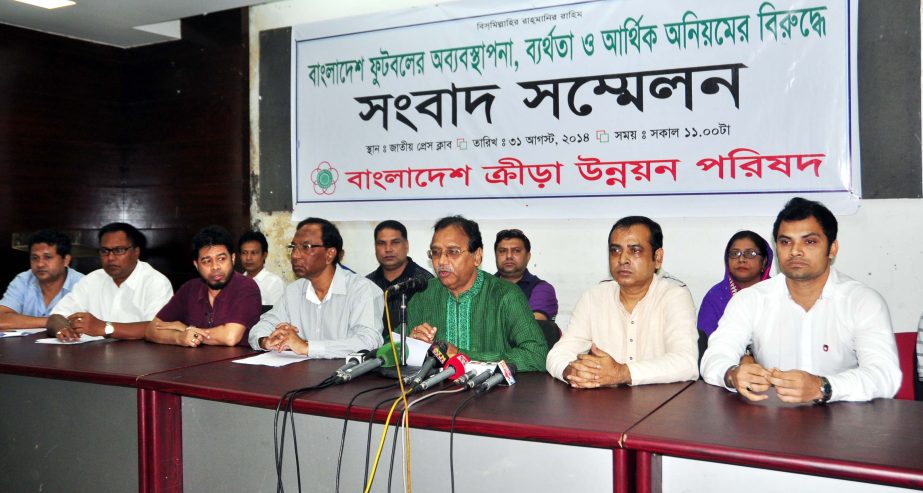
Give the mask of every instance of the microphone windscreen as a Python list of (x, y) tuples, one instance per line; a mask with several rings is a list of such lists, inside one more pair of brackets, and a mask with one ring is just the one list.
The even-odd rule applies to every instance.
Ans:
[[(394, 352), (391, 344), (386, 344), (377, 350), (376, 355), (377, 358), (381, 358), (384, 362), (382, 366), (385, 367), (396, 367), (396, 361), (394, 356)], [(400, 348), (400, 343), (394, 343), (394, 346), (399, 352)]]
[(455, 372), (450, 379), (454, 381), (461, 377), (465, 372), (465, 364), (471, 361), (466, 355), (462, 354), (458, 354), (448, 360), (445, 365), (443, 369), (454, 368)]

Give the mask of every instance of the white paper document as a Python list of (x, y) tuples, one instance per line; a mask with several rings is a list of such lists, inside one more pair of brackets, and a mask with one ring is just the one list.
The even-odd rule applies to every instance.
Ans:
[(273, 351), (269, 351), (252, 357), (232, 361), (236, 363), (255, 365), (262, 365), (275, 367), (279, 367), (307, 360), (307, 356), (297, 354), (292, 351), (277, 352)]
[(104, 336), (90, 336), (86, 334), (82, 334), (79, 340), (71, 342), (63, 342), (55, 338), (46, 338), (38, 339), (35, 343), (48, 344), (59, 344), (66, 345), (79, 344), (96, 341), (104, 339)]
[(41, 332), (45, 332), (47, 330), (44, 328), (35, 328), (33, 329), (20, 329), (4, 331), (0, 331), (0, 338), (9, 337), (17, 337), (22, 336), (29, 335)]

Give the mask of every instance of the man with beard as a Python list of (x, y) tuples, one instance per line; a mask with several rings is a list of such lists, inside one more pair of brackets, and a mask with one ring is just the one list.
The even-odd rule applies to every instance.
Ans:
[(236, 274), (233, 269), (235, 258), (232, 239), (228, 231), (218, 226), (209, 226), (198, 232), (193, 239), (193, 263), (200, 277), (186, 282), (166, 305), (158, 313), (145, 330), (145, 338), (152, 342), (192, 347), (197, 347), (202, 344), (230, 346), (247, 344), (246, 334), (248, 329), (258, 321), (261, 309), (261, 293), (255, 281), (245, 276)]
[(139, 258), (146, 245), (146, 237), (132, 225), (124, 223), (112, 223), (101, 228), (98, 234), (100, 260), (103, 267), (86, 276), (74, 286), (73, 290), (57, 304), (48, 320), (48, 334), (66, 342), (77, 341), (83, 334), (124, 339), (141, 339), (149, 322), (170, 298), (173, 292), (170, 282), (164, 275)]
[[(900, 387), (902, 376), (887, 303), (877, 292), (831, 267), (840, 247), (837, 239), (838, 223), (833, 213), (821, 203), (796, 197), (789, 201), (778, 215), (773, 227), (778, 265), (783, 274), (742, 291), (732, 298), (709, 341), (709, 346), (701, 361), (702, 377), (708, 383), (735, 391), (750, 401), (765, 400), (773, 391), (782, 402), (822, 404), (831, 401), (866, 401), (881, 397), (892, 398)], [(748, 345), (752, 345), (753, 358), (740, 359)]]
[(336, 226), (324, 219), (311, 217), (300, 221), (290, 246), (292, 270), (298, 279), (287, 286), (281, 299), (260, 320), (252, 329), (249, 336), (250, 345), (255, 349), (278, 351), (288, 350), (314, 358), (342, 358), (355, 351), (377, 349), (382, 343), (382, 319), (384, 304), (381, 290), (371, 281), (343, 268), (340, 262), (343, 255), (343, 240)]

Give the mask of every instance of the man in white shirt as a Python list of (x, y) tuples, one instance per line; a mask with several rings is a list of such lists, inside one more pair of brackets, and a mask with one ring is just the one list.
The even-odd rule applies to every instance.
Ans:
[(244, 275), (253, 279), (257, 284), (261, 293), (261, 303), (265, 306), (275, 305), (283, 295), (285, 283), (281, 277), (265, 269), (265, 263), (268, 253), (268, 243), (264, 234), (258, 231), (248, 231), (241, 236), (238, 242), (238, 246), (241, 264), (244, 269)]
[(335, 225), (321, 218), (307, 218), (298, 224), (295, 235), (290, 245), (292, 269), (298, 279), (287, 286), (281, 300), (270, 310), (264, 314), (250, 332), (248, 340), (253, 349), (280, 351), (288, 350), (315, 358), (342, 358), (351, 352), (378, 348), (382, 343), (382, 322), (384, 303), (381, 290), (372, 281), (340, 267), (343, 240)]
[[(820, 203), (796, 197), (788, 202), (775, 221), (773, 231), (779, 268), (783, 274), (742, 291), (731, 299), (717, 329), (709, 339), (709, 347), (702, 360), (702, 375), (706, 382), (738, 392), (749, 400), (757, 401), (768, 398), (768, 392), (775, 392), (781, 401), (793, 403), (824, 403), (828, 401), (863, 401), (895, 395), (902, 381), (896, 346), (887, 305), (882, 297), (872, 289), (830, 267), (838, 251), (836, 217)], [(746, 347), (752, 343), (754, 361), (740, 359)]]
[(147, 325), (172, 296), (173, 290), (169, 280), (145, 262), (138, 260), (147, 240), (140, 231), (127, 223), (112, 223), (99, 230), (99, 252), (102, 268), (87, 275), (57, 304), (48, 320), (48, 334), (64, 341), (78, 340), (82, 334), (127, 339), (142, 339)]
[(695, 307), (689, 289), (677, 280), (657, 274), (663, 260), (663, 235), (659, 224), (644, 216), (629, 216), (616, 221), (609, 234), (609, 267), (614, 282), (606, 281), (587, 291), (577, 303), (569, 324), (561, 338), (548, 353), (546, 367), (551, 375), (568, 383), (575, 388), (592, 388), (622, 384), (635, 385), (693, 380), (698, 377), (697, 360), (698, 355)]

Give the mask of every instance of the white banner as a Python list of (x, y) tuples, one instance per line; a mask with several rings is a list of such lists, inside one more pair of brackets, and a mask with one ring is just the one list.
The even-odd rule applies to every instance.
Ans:
[(853, 1), (715, 1), (651, 2), (628, 0), (545, 6), (466, 2), (293, 28), (293, 168), (295, 217), (314, 215), (343, 220), (380, 219), (385, 206), (389, 215), (420, 219), (461, 212), (472, 217), (611, 217), (631, 212), (658, 216), (765, 214), (795, 194), (823, 200), (837, 212), (854, 212), (860, 198), (855, 53), (857, 4)]

